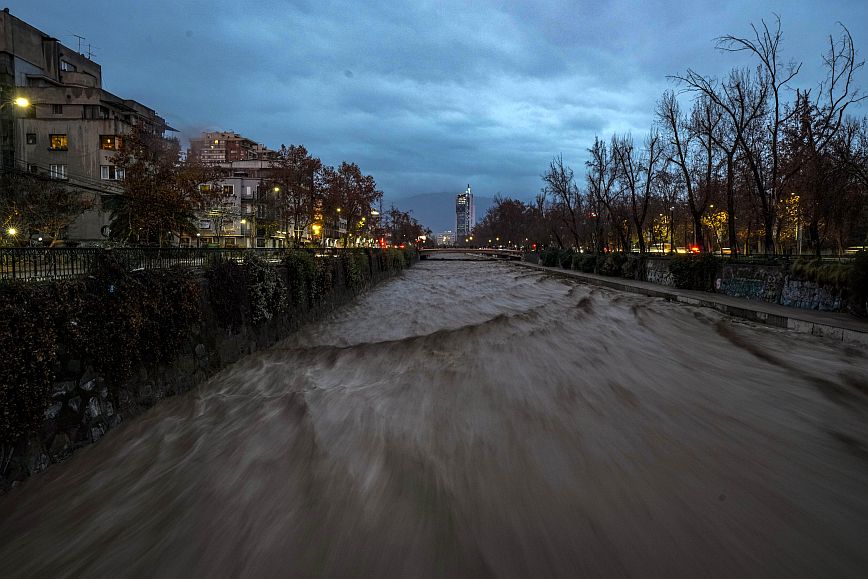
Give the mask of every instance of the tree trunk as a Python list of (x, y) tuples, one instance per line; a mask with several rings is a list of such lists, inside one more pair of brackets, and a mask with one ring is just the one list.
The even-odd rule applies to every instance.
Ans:
[(738, 254), (737, 237), (735, 221), (734, 178), (734, 161), (733, 157), (734, 153), (730, 153), (727, 157), (726, 193), (727, 197), (726, 201), (727, 205), (727, 221), (728, 237), (730, 249), (730, 255), (735, 256)]

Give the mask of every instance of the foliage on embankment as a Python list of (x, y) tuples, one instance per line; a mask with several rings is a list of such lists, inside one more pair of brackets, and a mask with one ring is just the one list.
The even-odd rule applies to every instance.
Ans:
[[(410, 266), (418, 257), (414, 250), (355, 250), (318, 256), (306, 251), (291, 252), (281, 261), (267, 261), (251, 252), (241, 260), (213, 260), (205, 269), (204, 280), (193, 270), (181, 268), (129, 271), (106, 251), (85, 280), (0, 283), (0, 480), (13, 447), (24, 437), (37, 436), (46, 421), (47, 408), (54, 402), (53, 391), (67, 360), (74, 358), (81, 369), (87, 368), (107, 390), (104, 399), (117, 405), (118, 389), (136, 371), (161, 365), (172, 366), (180, 352), (194, 349), (189, 342), (192, 329), (206, 316), (232, 335), (247, 327), (252, 329), (269, 324), (292, 324), (294, 319), (311, 319), (323, 306), (331, 307), (354, 296), (379, 279)], [(68, 421), (71, 412), (64, 407), (61, 414)]]

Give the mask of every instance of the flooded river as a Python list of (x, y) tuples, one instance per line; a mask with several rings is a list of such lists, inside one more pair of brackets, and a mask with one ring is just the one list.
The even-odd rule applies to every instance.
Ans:
[(229, 368), (189, 394), (167, 400), (0, 499), (0, 576), (303, 577), (417, 577), (864, 576), (868, 567), (868, 363), (864, 349), (737, 321), (708, 310), (577, 284), (504, 262), (429, 261), (382, 285), (333, 316)]

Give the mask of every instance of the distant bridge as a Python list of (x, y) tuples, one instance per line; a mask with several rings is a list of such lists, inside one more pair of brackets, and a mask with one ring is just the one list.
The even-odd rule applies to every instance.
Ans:
[(423, 259), (440, 254), (456, 254), (477, 255), (493, 257), (502, 259), (517, 260), (522, 259), (522, 251), (515, 249), (477, 248), (466, 247), (444, 248), (426, 248), (424, 247), (420, 249), (420, 258)]

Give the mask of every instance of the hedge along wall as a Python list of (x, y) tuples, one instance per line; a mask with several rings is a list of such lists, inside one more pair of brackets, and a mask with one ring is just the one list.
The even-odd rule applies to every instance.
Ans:
[(281, 263), (266, 263), (252, 253), (241, 263), (215, 260), (203, 273), (181, 268), (127, 272), (106, 254), (88, 278), (74, 281), (0, 284), (0, 490), (67, 458), (76, 448), (95, 442), (110, 429), (168, 396), (185, 392), (244, 355), (268, 347), (301, 325), (346, 302), (376, 283), (411, 265), (419, 258), (414, 250), (349, 250), (336, 257), (318, 257), (303, 251), (290, 253)]
[(860, 252), (852, 262), (842, 263), (829, 262), (808, 258), (800, 258), (794, 261), (776, 260), (765, 262), (722, 259), (710, 254), (669, 256), (665, 257), (621, 253), (585, 254), (566, 249), (548, 249), (540, 252), (538, 261), (544, 265), (615, 277), (646, 281), (668, 286), (716, 293), (779, 304), (791, 307), (827, 311), (846, 311), (862, 316), (868, 315), (868, 252)]

